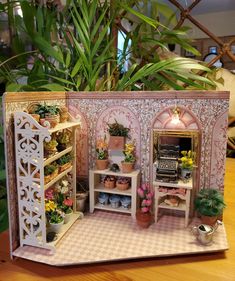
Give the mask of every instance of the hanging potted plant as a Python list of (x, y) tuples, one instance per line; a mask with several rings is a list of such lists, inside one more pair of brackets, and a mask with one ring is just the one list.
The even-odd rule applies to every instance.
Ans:
[(222, 215), (223, 209), (227, 206), (225, 205), (223, 196), (219, 190), (206, 188), (201, 190), (200, 190), (197, 195), (194, 204), (195, 202), (195, 209), (201, 217), (202, 223), (205, 224), (213, 226), (221, 215)]
[(96, 164), (96, 168), (99, 170), (103, 170), (108, 168), (108, 163), (109, 165), (108, 158), (108, 146), (106, 141), (106, 137), (102, 138), (104, 139), (100, 139), (97, 141), (96, 148), (97, 155)]
[(115, 122), (111, 124), (108, 124), (108, 131), (110, 136), (109, 141), (109, 149), (116, 150), (123, 150), (125, 142), (125, 138), (128, 137), (128, 132), (129, 134), (130, 129), (123, 126), (122, 124), (118, 123), (116, 119), (115, 118)]
[(150, 225), (152, 221), (151, 207), (152, 203), (153, 193), (150, 189), (150, 188), (149, 184), (143, 183), (137, 190), (138, 195), (140, 198), (140, 209), (137, 210), (136, 215), (137, 224), (141, 227), (144, 228), (148, 228)]
[(127, 143), (129, 144), (125, 144), (125, 151), (124, 149), (123, 153), (125, 157), (124, 160), (121, 162), (122, 170), (123, 173), (129, 173), (133, 171), (134, 167), (135, 159), (136, 161), (135, 154), (135, 147), (134, 143)]

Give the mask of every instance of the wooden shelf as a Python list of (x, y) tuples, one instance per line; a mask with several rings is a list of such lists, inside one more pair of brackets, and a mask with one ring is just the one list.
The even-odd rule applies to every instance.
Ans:
[[(80, 126), (81, 123), (79, 122), (63, 122), (65, 123), (60, 123), (54, 128), (48, 129), (48, 132), (51, 134), (58, 131), (65, 129), (71, 128), (75, 126)], [(45, 128), (44, 126), (43, 128)]]
[(62, 178), (74, 168), (72, 167), (70, 167), (70, 168), (66, 170), (59, 174), (58, 175), (57, 177), (56, 177), (48, 183), (45, 185), (44, 184), (44, 188), (45, 190), (52, 186), (52, 185)]
[(95, 204), (94, 208), (97, 209), (105, 210), (110, 211), (119, 212), (131, 214), (131, 209), (124, 208), (121, 206), (117, 208), (112, 208), (110, 204), (106, 205), (103, 205), (99, 203), (98, 203), (96, 204)]
[(108, 188), (106, 188), (102, 185), (104, 184), (99, 184), (101, 185), (95, 186), (94, 191), (97, 192), (102, 192), (114, 194), (123, 195), (132, 196), (131, 189), (131, 188), (130, 186), (127, 190), (123, 190), (123, 191), (116, 188), (116, 187), (112, 189)]
[(129, 173), (115, 172), (111, 171), (108, 169), (104, 170), (92, 170), (94, 174), (106, 175), (110, 175), (118, 177), (130, 177), (137, 176), (139, 174), (139, 170), (134, 170), (133, 172)]
[(71, 146), (66, 149), (60, 152), (58, 152), (54, 155), (52, 157), (48, 158), (44, 161), (44, 167), (49, 164), (60, 158), (62, 156), (72, 151), (72, 146)]
[(185, 202), (179, 202), (179, 205), (177, 206), (171, 206), (165, 203), (166, 202), (161, 202), (163, 203), (160, 203), (158, 207), (164, 209), (179, 210), (184, 211), (186, 210), (186, 206)]
[(188, 189), (192, 189), (193, 186), (192, 179), (191, 179), (187, 182), (186, 183), (181, 180), (178, 181), (178, 183), (163, 182), (159, 181), (153, 181), (153, 185), (168, 187), (183, 188)]

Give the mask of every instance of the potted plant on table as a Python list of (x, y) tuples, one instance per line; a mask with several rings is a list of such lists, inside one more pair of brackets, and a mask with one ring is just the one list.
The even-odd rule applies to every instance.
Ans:
[(128, 137), (128, 132), (129, 134), (130, 129), (125, 127), (121, 124), (117, 122), (117, 120), (114, 121), (116, 122), (109, 124), (108, 125), (108, 131), (110, 136), (109, 141), (109, 149), (118, 150), (123, 150), (125, 142), (125, 138)]
[(192, 174), (193, 167), (195, 159), (195, 153), (194, 153), (190, 150), (188, 151), (181, 151), (182, 156), (183, 155), (180, 159), (181, 163), (180, 165), (181, 169), (181, 176), (183, 180), (187, 180), (191, 178)]
[(202, 223), (213, 226), (216, 222), (218, 218), (222, 215), (223, 209), (227, 206), (225, 205), (223, 196), (219, 190), (206, 188), (201, 190), (200, 190), (197, 195), (194, 204), (195, 202), (195, 209), (201, 217)]
[(97, 142), (96, 147), (97, 156), (96, 163), (96, 167), (98, 170), (102, 170), (107, 169), (108, 165), (108, 145), (106, 141), (106, 137), (102, 138), (104, 139), (100, 138)]
[(150, 188), (149, 184), (145, 183), (144, 182), (137, 190), (137, 192), (140, 199), (140, 208), (136, 213), (136, 217), (137, 223), (140, 227), (144, 228), (148, 228), (150, 225), (152, 221), (151, 207), (152, 203), (153, 193), (150, 189)]
[(122, 170), (123, 173), (128, 173), (132, 172), (134, 168), (134, 164), (136, 159), (135, 154), (135, 147), (134, 143), (127, 143), (129, 144), (125, 144), (125, 148), (123, 152), (123, 153), (125, 157), (123, 161), (121, 162)]

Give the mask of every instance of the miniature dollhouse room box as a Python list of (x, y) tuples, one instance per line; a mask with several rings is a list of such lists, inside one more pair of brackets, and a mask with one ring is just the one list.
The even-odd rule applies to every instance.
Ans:
[[(228, 249), (224, 226), (219, 226), (214, 235), (212, 243), (205, 245), (200, 244), (190, 231), (191, 227), (200, 224), (195, 214), (193, 201), (198, 191), (204, 188), (212, 188), (224, 191), (224, 172), (225, 168), (227, 119), (229, 103), (229, 93), (210, 91), (167, 91), (165, 92), (69, 92), (5, 93), (4, 98), (5, 140), (9, 208), (11, 253), (13, 257), (19, 257), (53, 265), (68, 265), (149, 257), (177, 255), (221, 251)], [(129, 139), (125, 141), (135, 143), (135, 165), (133, 173), (126, 173), (120, 171), (96, 170), (96, 148), (97, 140), (102, 139), (109, 141), (108, 124), (119, 122), (129, 129)], [(49, 198), (58, 189), (68, 188), (74, 215), (68, 223), (64, 224), (62, 233), (51, 232), (53, 237), (48, 237), (48, 224), (45, 208), (54, 207), (46, 204), (45, 198)], [(25, 111), (29, 106), (36, 103), (68, 108), (70, 118), (67, 122), (59, 124), (52, 128), (36, 120)], [(137, 191), (142, 182), (148, 183), (155, 194), (152, 210), (155, 216), (150, 227), (142, 230), (136, 223), (135, 213), (139, 206)], [(76, 204), (77, 180), (81, 177), (89, 178), (90, 205), (85, 213), (77, 212)], [(179, 176), (178, 158), (181, 150), (194, 152), (194, 169), (184, 177)], [(45, 143), (59, 138), (64, 131), (70, 134), (70, 144), (62, 150), (57, 150), (49, 156), (45, 154)], [(104, 185), (104, 180), (123, 177), (130, 183), (128, 189), (110, 188)], [(58, 166), (70, 154), (71, 164), (62, 170), (58, 170), (50, 179), (46, 180), (47, 167), (54, 163)], [(108, 149), (109, 163), (121, 165), (123, 155), (121, 150)], [(170, 200), (172, 192), (177, 202)]]

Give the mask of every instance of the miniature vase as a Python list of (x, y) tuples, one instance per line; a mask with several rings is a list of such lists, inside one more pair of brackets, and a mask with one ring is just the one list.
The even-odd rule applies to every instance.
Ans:
[(186, 169), (182, 168), (181, 171), (181, 177), (184, 179), (190, 179), (192, 175), (192, 170), (188, 169)]

